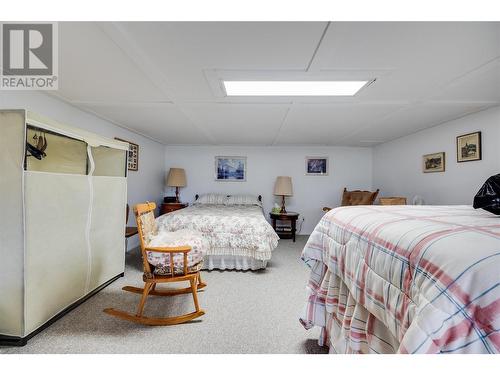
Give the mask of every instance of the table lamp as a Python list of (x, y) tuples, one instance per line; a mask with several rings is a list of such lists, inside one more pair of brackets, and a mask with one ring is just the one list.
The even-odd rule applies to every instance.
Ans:
[(186, 179), (185, 170), (181, 168), (170, 168), (167, 178), (167, 186), (176, 188), (176, 200), (178, 204), (180, 202), (179, 197), (179, 187), (185, 187), (186, 185)]
[(282, 204), (280, 213), (288, 213), (286, 212), (285, 203), (285, 196), (292, 196), (293, 194), (292, 182), (291, 177), (287, 176), (278, 176), (275, 183), (274, 191), (274, 195), (278, 196), (282, 196)]

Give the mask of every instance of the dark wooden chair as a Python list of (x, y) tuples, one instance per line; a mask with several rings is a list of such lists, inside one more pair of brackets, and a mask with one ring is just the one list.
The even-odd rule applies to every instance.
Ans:
[[(126, 230), (125, 235), (126, 240), (131, 237), (139, 233), (137, 227), (130, 226), (126, 226)], [(129, 215), (129, 206), (127, 203), (126, 208), (126, 223), (128, 223)]]
[[(154, 215), (155, 203), (138, 204), (134, 209), (138, 228), (144, 270), (143, 279), (145, 284), (144, 289), (126, 285), (123, 290), (142, 295), (136, 314), (110, 308), (106, 308), (103, 312), (119, 318), (147, 325), (171, 325), (183, 323), (204, 315), (204, 311), (200, 309), (196, 292), (207, 285), (201, 281), (200, 272), (202, 260), (192, 264), (188, 260), (188, 254), (191, 250), (191, 246), (169, 247), (149, 247), (148, 242), (157, 231)], [(148, 317), (143, 314), (146, 300), (149, 295), (160, 296), (171, 296), (192, 293), (195, 311), (184, 315), (169, 317)], [(163, 266), (167, 273), (155, 274), (155, 267), (148, 262), (148, 252), (168, 254), (169, 263)], [(164, 283), (181, 282), (189, 281), (190, 287), (179, 289), (156, 289), (157, 284)], [(179, 267), (173, 257), (180, 254), (182, 258)]]
[[(377, 196), (379, 192), (379, 188), (375, 192), (369, 191), (362, 191), (360, 190), (348, 191), (347, 188), (344, 188), (342, 197), (341, 206), (367, 205), (373, 205)], [(326, 212), (330, 211), (333, 208), (327, 207), (323, 207), (323, 211)]]

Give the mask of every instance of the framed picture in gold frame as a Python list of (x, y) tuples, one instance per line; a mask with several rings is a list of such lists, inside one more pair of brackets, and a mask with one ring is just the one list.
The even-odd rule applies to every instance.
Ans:
[(423, 167), (423, 173), (444, 172), (445, 170), (445, 152), (439, 152), (437, 153), (423, 155), (423, 161), (422, 159)]

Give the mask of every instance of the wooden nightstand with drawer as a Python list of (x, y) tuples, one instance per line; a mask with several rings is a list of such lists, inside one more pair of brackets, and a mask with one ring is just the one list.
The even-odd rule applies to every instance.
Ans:
[[(276, 213), (270, 212), (270, 216), (272, 220), (272, 226), (273, 228), (280, 238), (285, 239), (292, 239), (294, 243), (296, 239), (296, 223), (298, 219), (299, 215), (298, 213), (294, 212), (280, 213)], [(277, 221), (284, 222), (289, 222), (289, 225), (277, 225)]]
[(162, 203), (160, 209), (160, 215), (163, 215), (167, 213), (182, 209), (187, 207), (188, 205), (188, 203)]

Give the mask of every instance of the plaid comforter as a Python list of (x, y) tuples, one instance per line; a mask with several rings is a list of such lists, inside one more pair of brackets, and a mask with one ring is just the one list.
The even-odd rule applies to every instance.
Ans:
[(311, 269), (307, 290), (307, 301), (301, 322), (307, 329), (315, 325), (323, 328), (322, 338), (328, 337), (328, 345), (338, 339), (329, 335), (343, 335), (344, 352), (455, 353), (499, 353), (500, 347), (500, 218), (483, 210), (475, 210), (469, 206), (358, 206), (336, 208), (323, 217), (311, 235), (302, 253), (302, 259)]

